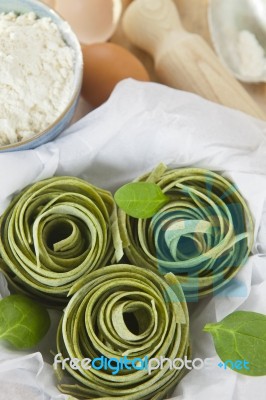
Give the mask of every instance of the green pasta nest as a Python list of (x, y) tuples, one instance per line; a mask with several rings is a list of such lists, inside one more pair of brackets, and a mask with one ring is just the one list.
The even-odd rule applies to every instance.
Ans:
[[(65, 310), (58, 330), (57, 341), (57, 352), (61, 357), (60, 362), (64, 359), (93, 360), (102, 356), (108, 359), (119, 359), (125, 355), (130, 360), (138, 358), (138, 360), (164, 357), (173, 360), (190, 356), (188, 336), (189, 328), (189, 321), (186, 301), (181, 287), (176, 277), (172, 274), (166, 274), (164, 278), (151, 271), (131, 265), (118, 264), (109, 266), (100, 271), (95, 271), (75, 284), (71, 291), (72, 296)], [(74, 369), (67, 363), (58, 365), (74, 378), (76, 383), (59, 385), (63, 392), (82, 399), (100, 399), (119, 398), (125, 400), (164, 399), (186, 372), (184, 366), (178, 369), (171, 369), (166, 361), (163, 367), (154, 370), (149, 374), (147, 370), (121, 369), (117, 374), (113, 374), (113, 369), (88, 369), (80, 365), (78, 369)]]
[(248, 207), (244, 199), (232, 182), (218, 174), (208, 170), (194, 168), (174, 169), (167, 169), (161, 163), (154, 171), (141, 177), (136, 181), (145, 182), (155, 182), (170, 199), (152, 218), (144, 219), (137, 219), (129, 216), (122, 209), (118, 210), (119, 225), (125, 253), (130, 262), (160, 273), (163, 275), (171, 271), (177, 276), (184, 290), (187, 300), (194, 301), (203, 296), (215, 292), (231, 280), (246, 261), (250, 253), (253, 242), (253, 221)]
[[(6, 272), (7, 276), (18, 289), (31, 293), (49, 303), (54, 303), (58, 305), (67, 301), (67, 294), (74, 283), (81, 277), (107, 264), (115, 257), (115, 235), (117, 220), (115, 203), (112, 196), (109, 192), (99, 189), (80, 179), (72, 177), (55, 177), (37, 183), (27, 188), (15, 197), (1, 218), (0, 235), (0, 249), (1, 255), (7, 267)], [(116, 256), (119, 257), (119, 249), (117, 249)]]

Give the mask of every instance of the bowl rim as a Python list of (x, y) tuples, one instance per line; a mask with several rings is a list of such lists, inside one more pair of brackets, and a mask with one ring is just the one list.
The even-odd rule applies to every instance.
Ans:
[[(81, 45), (75, 33), (68, 22), (57, 12), (46, 4), (39, 0), (30, 0), (31, 3), (35, 3), (41, 8), (45, 10), (50, 14), (54, 15), (60, 21), (68, 27), (68, 33), (75, 42), (75, 47), (68, 44), (75, 52), (75, 63), (74, 73), (77, 67), (77, 73), (78, 71), (77, 85), (73, 88), (73, 92), (67, 105), (63, 112), (59, 115), (55, 121), (44, 130), (36, 134), (31, 137), (24, 140), (2, 146), (0, 144), (0, 153), (5, 151), (16, 150), (16, 149), (36, 141), (47, 134), (51, 132), (51, 130), (57, 126), (59, 122), (63, 120), (66, 115), (67, 115), (74, 105), (79, 96), (81, 89), (83, 78), (83, 57), (82, 52)], [(57, 23), (53, 21), (57, 26), (62, 36), (62, 29)], [(17, 10), (12, 10), (15, 12)], [(38, 18), (38, 14), (36, 13), (36, 14)], [(23, 150), (27, 150), (26, 148)]]

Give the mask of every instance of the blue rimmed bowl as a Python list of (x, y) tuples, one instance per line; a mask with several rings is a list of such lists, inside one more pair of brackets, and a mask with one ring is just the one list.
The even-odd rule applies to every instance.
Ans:
[(65, 42), (73, 49), (75, 54), (74, 71), (74, 79), (72, 93), (68, 105), (64, 111), (53, 124), (46, 129), (26, 140), (17, 142), (16, 143), (4, 146), (0, 146), (0, 152), (6, 152), (24, 150), (35, 148), (54, 139), (57, 136), (68, 126), (75, 112), (78, 102), (80, 94), (83, 74), (83, 61), (82, 52), (79, 41), (67, 22), (55, 12), (42, 2), (35, 0), (0, 0), (0, 13), (14, 12), (20, 14), (31, 12), (33, 12), (39, 17), (49, 17), (58, 27)]

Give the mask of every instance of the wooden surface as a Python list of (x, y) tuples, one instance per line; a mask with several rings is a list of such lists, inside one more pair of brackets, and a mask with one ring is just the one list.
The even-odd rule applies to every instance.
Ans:
[[(174, 0), (177, 6), (184, 27), (189, 31), (201, 35), (211, 46), (212, 44), (208, 26), (207, 12), (208, 8), (208, 0)], [(121, 24), (120, 24), (112, 39), (113, 42), (123, 45), (133, 52), (136, 56), (140, 58), (148, 70), (153, 81), (159, 81), (153, 69), (153, 61), (149, 55), (131, 45), (125, 36)], [(266, 112), (266, 84), (242, 84), (245, 88), (262, 109)], [(124, 9), (134, 0), (122, 0)]]

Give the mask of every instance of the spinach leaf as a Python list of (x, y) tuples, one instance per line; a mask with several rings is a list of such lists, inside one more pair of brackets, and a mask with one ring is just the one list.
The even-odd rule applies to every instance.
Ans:
[[(237, 372), (245, 375), (254, 376), (261, 376), (266, 375), (266, 316), (255, 312), (238, 311), (231, 314), (218, 323), (212, 323), (208, 324), (204, 327), (204, 331), (210, 332), (213, 337), (215, 347), (218, 355), (224, 363), (230, 360), (234, 363), (240, 360), (248, 362), (248, 368), (237, 369)], [(232, 368), (232, 363), (228, 362), (227, 366)]]
[(137, 218), (148, 218), (152, 217), (155, 213), (159, 211), (162, 206), (169, 202), (169, 198), (164, 194), (159, 186), (154, 183), (146, 182), (134, 182), (125, 185), (116, 191), (114, 198), (117, 204), (125, 213), (132, 217)]
[(20, 349), (27, 349), (35, 346), (44, 336), (47, 332), (50, 326), (50, 318), (47, 310), (37, 303), (23, 295), (10, 295), (0, 301), (0, 340), (8, 341), (13, 347)]

